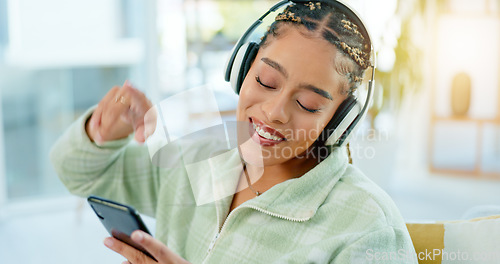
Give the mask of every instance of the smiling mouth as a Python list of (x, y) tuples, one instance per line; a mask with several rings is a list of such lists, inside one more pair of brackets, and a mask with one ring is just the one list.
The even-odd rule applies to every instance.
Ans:
[[(268, 142), (273, 142), (278, 143), (284, 141), (286, 141), (286, 139), (282, 134), (270, 127), (258, 121), (254, 121), (251, 117), (250, 119), (251, 124), (252, 122), (253, 131), (260, 136), (260, 140), (261, 139)], [(265, 142), (260, 142), (263, 143)]]

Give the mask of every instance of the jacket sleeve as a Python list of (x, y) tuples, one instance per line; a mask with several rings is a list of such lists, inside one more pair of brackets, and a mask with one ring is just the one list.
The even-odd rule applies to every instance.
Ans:
[(50, 159), (60, 179), (70, 192), (79, 196), (96, 195), (131, 205), (144, 214), (154, 216), (156, 208), (159, 185), (159, 168), (151, 164), (147, 147), (131, 141), (132, 135), (124, 139), (104, 143), (103, 145), (99, 146), (91, 142), (85, 130), (85, 123), (94, 110), (90, 109), (67, 129), (54, 145), (50, 153)]
[(399, 263), (418, 263), (416, 254), (412, 243), (407, 231), (390, 226), (365, 234), (342, 250), (336, 255), (331, 263)]

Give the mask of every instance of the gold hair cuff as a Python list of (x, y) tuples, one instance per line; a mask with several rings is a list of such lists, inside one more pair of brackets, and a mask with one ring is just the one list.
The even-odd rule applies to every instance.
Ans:
[(309, 8), (311, 11), (317, 9), (321, 9), (321, 4), (320, 2), (312, 3), (314, 2), (310, 2), (306, 4), (303, 4), (308, 7), (309, 7)]
[(283, 12), (276, 16), (275, 21), (290, 21), (294, 22), (301, 23), (302, 21), (300, 17), (296, 17), (295, 14), (287, 10), (286, 10)]

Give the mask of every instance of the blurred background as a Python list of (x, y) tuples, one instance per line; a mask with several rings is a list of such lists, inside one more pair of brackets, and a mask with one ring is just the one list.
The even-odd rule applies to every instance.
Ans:
[[(264, 0), (43, 0), (0, 0), (0, 263), (117, 263), (124, 260), (101, 244), (107, 233), (82, 199), (71, 196), (61, 184), (48, 159), (50, 148), (72, 121), (100, 100), (113, 85), (122, 85), (127, 78), (155, 103), (169, 96), (191, 88), (210, 83), (215, 87), (220, 110), (229, 120), (233, 114), (237, 99), (223, 79), (223, 68), (232, 46), (250, 24), (276, 2)], [(372, 34), (377, 55), (376, 90), (374, 102), (362, 128), (354, 135), (350, 146), (355, 164), (390, 194), (407, 222), (418, 222), (469, 218), (484, 213), (500, 213), (500, 42), (500, 0), (346, 0), (362, 15)], [(149, 225), (154, 231), (154, 219), (147, 219)]]

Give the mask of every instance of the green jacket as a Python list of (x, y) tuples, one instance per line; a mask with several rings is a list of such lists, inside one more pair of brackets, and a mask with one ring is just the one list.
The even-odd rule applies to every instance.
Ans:
[[(403, 219), (390, 197), (360, 171), (348, 163), (345, 147), (336, 149), (322, 162), (302, 176), (276, 185), (261, 195), (244, 203), (227, 215), (232, 199), (231, 193), (226, 191), (229, 185), (234, 187), (241, 172), (241, 162), (237, 150), (229, 151), (209, 159), (185, 165), (181, 157), (168, 168), (153, 165), (147, 147), (130, 142), (130, 138), (106, 143), (102, 147), (91, 143), (84, 130), (84, 124), (91, 112), (89, 111), (71, 126), (57, 142), (51, 152), (51, 160), (61, 180), (73, 194), (84, 196), (94, 194), (134, 206), (141, 212), (156, 218), (156, 237), (174, 251), (192, 263), (404, 263), (417, 263), (415, 252)], [(197, 145), (200, 152), (211, 149), (207, 146)]]

